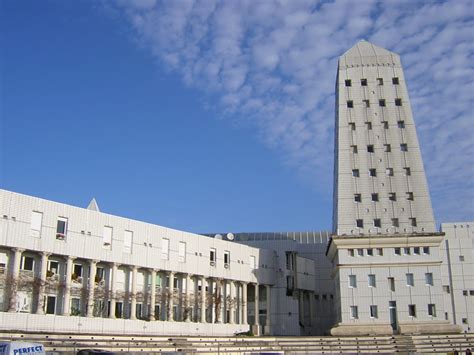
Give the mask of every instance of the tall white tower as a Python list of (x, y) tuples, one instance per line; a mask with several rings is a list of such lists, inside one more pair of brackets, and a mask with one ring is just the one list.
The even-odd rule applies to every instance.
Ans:
[(362, 40), (340, 57), (336, 85), (336, 117), (333, 234), (326, 256), (332, 261), (335, 290), (335, 307), (336, 323), (331, 330), (332, 335), (436, 333), (460, 332), (460, 328), (449, 324), (444, 318), (443, 288), (440, 269), (441, 262), (440, 247), (444, 234), (436, 232), (429, 194), (402, 66), (398, 55)]
[(338, 235), (381, 234), (428, 232), (435, 232), (435, 226), (429, 193), (405, 80), (399, 55), (362, 40), (340, 57), (336, 87), (336, 140), (335, 144), (336, 158), (335, 164), (334, 233)]

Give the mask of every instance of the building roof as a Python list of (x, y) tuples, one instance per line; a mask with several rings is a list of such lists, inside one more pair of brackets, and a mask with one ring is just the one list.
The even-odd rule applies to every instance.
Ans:
[(339, 59), (339, 66), (346, 67), (364, 65), (401, 65), (399, 55), (395, 53), (364, 40), (361, 40), (342, 55)]

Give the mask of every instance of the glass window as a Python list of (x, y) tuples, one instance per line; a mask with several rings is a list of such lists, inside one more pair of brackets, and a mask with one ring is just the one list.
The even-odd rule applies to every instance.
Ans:
[(103, 246), (106, 247), (110, 247), (112, 243), (113, 229), (113, 228), (108, 226), (104, 226), (103, 235)]
[(374, 177), (376, 177), (376, 170), (375, 168), (371, 168), (370, 170), (369, 168), (369, 176)]
[(349, 275), (349, 287), (354, 288), (358, 287), (357, 286), (357, 282), (356, 275)]
[(430, 247), (423, 247), (423, 253), (426, 254), (430, 254)]
[(425, 273), (425, 281), (426, 285), (433, 286), (433, 274), (431, 273)]
[(352, 176), (354, 177), (358, 177), (360, 176), (359, 171), (358, 169), (353, 169), (352, 172)]
[(376, 227), (380, 228), (381, 226), (381, 219), (374, 219), (374, 227)]
[[(400, 98), (396, 98), (395, 101), (395, 105), (398, 106), (402, 106), (402, 99)], [(399, 128), (403, 128), (405, 127), (401, 127)]]
[(368, 286), (371, 287), (376, 287), (376, 279), (375, 274), (369, 274), (368, 277)]
[(393, 168), (386, 168), (386, 175), (389, 176), (394, 176), (394, 172)]
[(395, 292), (395, 281), (394, 277), (388, 277), (389, 290), (393, 292)]
[(392, 222), (392, 226), (395, 227), (399, 227), (399, 219), (397, 218), (393, 218), (391, 220)]
[(401, 145), (400, 143), (400, 147), (401, 151), (405, 151), (404, 152), (408, 151), (408, 147), (406, 143), (402, 143)]
[(370, 317), (373, 318), (378, 318), (378, 310), (377, 305), (371, 305), (370, 308)]
[(383, 86), (383, 78), (377, 78), (377, 84), (381, 86), (382, 84)]
[(364, 256), (364, 249), (357, 249), (358, 255), (359, 256)]
[(355, 131), (356, 129), (356, 127), (355, 123), (351, 122), (350, 121), (349, 126), (350, 130)]
[(211, 263), (211, 265), (215, 266), (216, 258), (216, 250), (215, 248), (211, 248), (210, 251), (209, 255), (209, 259)]
[(387, 152), (391, 152), (391, 145), (389, 144), (384, 144), (384, 151)]
[(402, 120), (398, 121), (397, 124), (398, 128), (402, 128), (401, 129), (405, 128), (405, 122)]
[(359, 228), (363, 228), (363, 220), (361, 219), (357, 219), (356, 222), (356, 226)]
[(401, 248), (397, 247), (393, 249), (395, 250), (394, 251), (395, 255), (401, 255)]
[(358, 307), (356, 306), (350, 306), (350, 308), (351, 318), (356, 319), (358, 319)]
[(34, 258), (29, 256), (22, 256), (21, 267), (22, 270), (31, 271), (35, 270), (34, 269)]
[(372, 145), (367, 145), (367, 151), (370, 153), (374, 153), (374, 146)]
[(377, 255), (382, 256), (383, 256), (383, 248), (377, 248)]
[(379, 101), (379, 105), (380, 107), (384, 107), (386, 106), (386, 102), (385, 99), (380, 99)]
[(383, 121), (381, 122), (384, 129), (389, 129), (389, 123), (387, 121)]
[(411, 169), (408, 167), (404, 167), (405, 176), (410, 176), (411, 174)]
[(406, 273), (406, 282), (407, 286), (413, 287), (414, 285), (414, 278), (413, 273)]
[(361, 79), (361, 86), (367, 86), (367, 79), (363, 78), (365, 79)]
[(229, 265), (230, 263), (230, 251), (224, 251), (224, 263), (225, 265)]
[(351, 81), (352, 80), (348, 79), (346, 80), (345, 81), (345, 86), (347, 87), (351, 87)]
[(428, 304), (428, 315), (434, 317), (436, 317), (436, 308), (435, 304)]
[(353, 102), (352, 100), (348, 100), (347, 103), (347, 107), (349, 108), (353, 108), (354, 107)]
[(413, 250), (413, 254), (416, 255), (420, 255), (420, 247), (414, 247)]
[(249, 259), (250, 267), (252, 269), (256, 269), (256, 257), (252, 255), (251, 255)]
[(393, 77), (392, 80), (392, 84), (395, 85), (399, 85), (399, 78), (397, 77)]
[(361, 194), (354, 194), (354, 201), (357, 202), (361, 202)]
[(405, 255), (410, 255), (411, 253), (410, 247), (405, 247), (403, 248), (404, 254)]
[(409, 316), (412, 317), (416, 317), (416, 305), (410, 304), (412, 305), (408, 305)]
[(351, 148), (353, 153), (356, 154), (358, 153), (358, 150), (357, 145), (352, 145)]
[(371, 196), (371, 198), (373, 202), (378, 202), (379, 200), (379, 198), (378, 193), (372, 193)]
[(348, 255), (352, 257), (356, 254), (354, 254), (354, 249), (348, 249)]
[(57, 236), (62, 236), (62, 237), (66, 236), (67, 232), (67, 227), (68, 219), (63, 217), (58, 217), (57, 222), (57, 226), (56, 230)]

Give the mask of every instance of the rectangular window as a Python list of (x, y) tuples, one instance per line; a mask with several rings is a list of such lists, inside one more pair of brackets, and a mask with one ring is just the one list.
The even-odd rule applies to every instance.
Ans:
[(356, 126), (354, 122), (350, 122), (349, 125), (350, 130), (354, 131), (356, 130)]
[(416, 255), (420, 255), (420, 247), (414, 247), (413, 250), (413, 254)]
[(395, 201), (397, 200), (396, 197), (396, 193), (392, 192), (388, 194), (390, 202), (391, 201)]
[(460, 255), (459, 257), (459, 261), (463, 262), (465, 259), (463, 255)]
[[(396, 98), (395, 101), (395, 105), (398, 106), (402, 106), (402, 99), (400, 98)], [(405, 127), (401, 127), (399, 128), (403, 128)]]
[(357, 249), (357, 252), (358, 256), (364, 256), (364, 249)]
[(412, 305), (408, 305), (408, 310), (410, 318), (411, 317), (416, 317), (416, 305), (410, 304)]
[(374, 177), (376, 177), (376, 169), (372, 168), (373, 169), (369, 169), (369, 176)]
[(349, 287), (354, 288), (358, 287), (357, 286), (357, 282), (356, 275), (349, 275)]
[(400, 147), (401, 151), (406, 152), (408, 151), (408, 147), (406, 143), (402, 143), (401, 145), (400, 143)]
[(412, 287), (414, 286), (414, 278), (413, 273), (406, 273), (406, 285)]
[(23, 270), (30, 271), (34, 271), (34, 258), (29, 256), (22, 256), (21, 261), (21, 269)]
[(351, 318), (354, 319), (358, 319), (358, 307), (356, 306), (350, 306), (350, 310)]
[(389, 129), (389, 123), (387, 121), (383, 121), (381, 122), (384, 129)]
[(370, 122), (365, 122), (367, 130), (372, 130), (372, 123)]
[(348, 79), (346, 80), (345, 81), (345, 86), (347, 87), (351, 87), (351, 81), (352, 80)]
[(430, 254), (430, 247), (423, 247), (423, 253), (427, 255)]
[(433, 286), (433, 274), (431, 273), (425, 273), (425, 284), (431, 286)]
[(179, 242), (178, 245), (178, 262), (182, 262), (182, 263), (186, 262), (186, 243), (184, 242)]
[(106, 247), (110, 248), (111, 244), (112, 244), (113, 228), (108, 226), (104, 226), (103, 235), (103, 246)]
[(161, 243), (161, 259), (164, 260), (168, 260), (169, 258), (169, 239), (166, 238), (162, 238)]
[(53, 275), (57, 275), (59, 272), (59, 263), (58, 261), (50, 260), (48, 262), (48, 266), (47, 271), (48, 271)]
[(367, 79), (363, 78), (365, 79), (361, 79), (361, 86), (367, 86)]
[(376, 287), (376, 279), (375, 274), (369, 274), (368, 277), (368, 286), (371, 287)]
[(371, 196), (371, 198), (373, 202), (378, 202), (379, 200), (379, 198), (378, 193), (372, 193)]
[(386, 175), (389, 176), (394, 176), (394, 172), (393, 168), (386, 168)]
[(35, 211), (32, 211), (31, 217), (30, 232), (30, 236), (35, 237), (40, 237), (41, 235), (43, 213)]
[(410, 247), (405, 247), (403, 248), (404, 254), (405, 255), (410, 255), (411, 253)]
[(401, 255), (401, 248), (397, 247), (393, 249), (395, 250), (394, 251), (395, 255)]
[(409, 218), (410, 224), (412, 227), (416, 227), (417, 226), (417, 222), (416, 218)]
[(363, 228), (363, 220), (361, 219), (357, 219), (356, 222), (356, 226), (359, 228)]
[(75, 263), (73, 267), (73, 271), (72, 278), (74, 280), (80, 277), (82, 277), (83, 271), (83, 266), (81, 264), (77, 264)]
[(436, 317), (436, 308), (435, 304), (428, 304), (428, 315), (434, 317)]
[(463, 290), (463, 296), (468, 296), (468, 291), (467, 290)]
[(411, 169), (408, 167), (404, 167), (403, 170), (404, 168), (404, 172), (405, 176), (410, 176), (411, 174)]
[(368, 248), (367, 251), (367, 255), (369, 256), (373, 256), (373, 248)]
[(377, 255), (382, 256), (383, 256), (383, 248), (377, 248)]
[(383, 85), (383, 78), (377, 78), (377, 84), (381, 86)]
[(374, 227), (382, 228), (381, 227), (381, 219), (374, 219)]
[(370, 101), (368, 100), (363, 100), (363, 102), (366, 108), (367, 106), (367, 108), (370, 107)]
[(126, 230), (124, 231), (124, 235), (123, 252), (126, 253), (132, 253), (133, 236), (133, 232), (131, 231)]
[(352, 257), (354, 257), (354, 249), (348, 249), (348, 255)]
[(391, 292), (395, 292), (395, 281), (394, 277), (388, 277), (388, 283), (389, 289)]
[(57, 222), (57, 226), (56, 231), (57, 237), (61, 237), (64, 238), (67, 234), (67, 227), (68, 219), (63, 217), (58, 217)]
[(374, 153), (374, 145), (367, 145), (367, 151), (370, 153)]
[(354, 201), (360, 203), (361, 201), (361, 194), (354, 194)]
[(230, 251), (224, 251), (224, 266), (228, 268), (230, 264)]
[(384, 107), (386, 106), (386, 102), (385, 99), (380, 99), (379, 101), (379, 105), (380, 107)]
[(391, 145), (389, 144), (384, 144), (384, 151), (387, 152), (391, 152)]
[(397, 121), (397, 127), (403, 129), (405, 128), (405, 122), (401, 120), (399, 121)]
[(354, 107), (353, 102), (352, 100), (348, 100), (347, 103), (347, 107), (349, 108), (353, 108)]
[(399, 219), (397, 218), (392, 218), (391, 220), (393, 228), (394, 227), (399, 227)]
[(399, 78), (397, 77), (393, 77), (392, 80), (392, 84), (395, 85), (399, 85)]
[(215, 248), (211, 248), (210, 251), (209, 256), (210, 264), (211, 266), (215, 266), (216, 262), (216, 259), (217, 255), (216, 250)]
[(414, 200), (414, 196), (413, 192), (407, 192), (406, 195), (407, 200), (412, 201)]
[(354, 177), (358, 177), (360, 176), (359, 171), (359, 169), (353, 169), (352, 172), (352, 176)]
[(358, 153), (358, 150), (357, 145), (352, 145), (351, 148), (353, 153), (356, 154)]
[(370, 305), (370, 317), (373, 318), (378, 318), (378, 310), (377, 305)]

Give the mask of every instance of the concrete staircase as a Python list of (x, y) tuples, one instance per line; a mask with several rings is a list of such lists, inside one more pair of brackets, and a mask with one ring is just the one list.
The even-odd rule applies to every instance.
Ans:
[(48, 351), (52, 352), (73, 354), (82, 349), (100, 349), (120, 353), (170, 353), (193, 354), (201, 353), (216, 354), (248, 354), (273, 351), (288, 354), (321, 354), (350, 353), (354, 354), (399, 353), (448, 353), (456, 350), (464, 352), (468, 348), (474, 349), (474, 334), (436, 335), (392, 336), (342, 337), (210, 337), (154, 337), (138, 335), (132, 336), (108, 336), (89, 334), (72, 334), (58, 333), (54, 334), (34, 333), (2, 332), (0, 336), (0, 341), (30, 341), (43, 343)]

